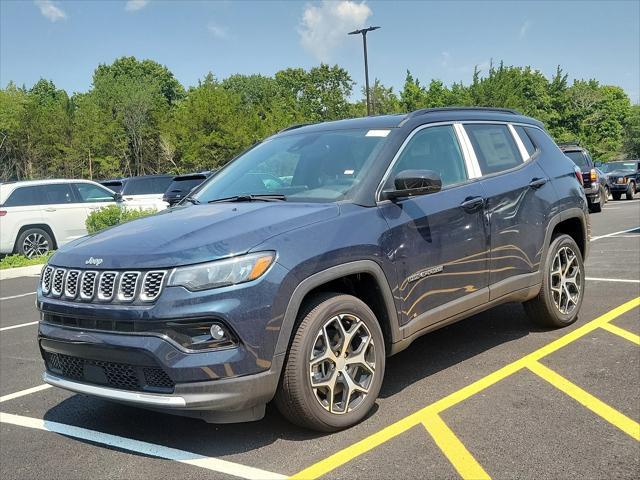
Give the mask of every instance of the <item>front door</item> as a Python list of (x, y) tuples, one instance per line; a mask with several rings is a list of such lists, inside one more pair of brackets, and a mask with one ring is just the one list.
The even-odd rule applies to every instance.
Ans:
[(407, 335), (487, 301), (488, 274), (487, 270), (488, 244), (483, 215), (483, 191), (478, 182), (469, 181), (466, 165), (453, 125), (439, 125), (420, 129), (414, 133), (400, 154), (387, 179), (384, 188), (392, 188), (394, 176), (404, 170), (431, 170), (441, 175), (443, 187), (438, 193), (383, 202), (378, 205), (391, 228), (386, 250), (396, 267), (400, 284), (394, 294), (402, 299), (403, 311), (401, 322), (408, 325), (405, 331)]

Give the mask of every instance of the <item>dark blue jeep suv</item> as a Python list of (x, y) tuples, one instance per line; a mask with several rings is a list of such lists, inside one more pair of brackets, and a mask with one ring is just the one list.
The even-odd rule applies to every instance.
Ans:
[(292, 127), (269, 138), (240, 155), (172, 209), (82, 238), (60, 249), (44, 268), (36, 302), (41, 314), (38, 341), (46, 367), (44, 380), (54, 386), (115, 401), (199, 417), (212, 422), (251, 421), (263, 417), (265, 404), (273, 400), (284, 415), (297, 424), (326, 432), (347, 427), (361, 420), (373, 406), (383, 382), (386, 357), (400, 351), (424, 334), (504, 302), (522, 302), (533, 321), (558, 328), (575, 322), (584, 296), (584, 259), (587, 253), (589, 230), (586, 199), (573, 164), (552, 141), (539, 122), (510, 110), (451, 108)]

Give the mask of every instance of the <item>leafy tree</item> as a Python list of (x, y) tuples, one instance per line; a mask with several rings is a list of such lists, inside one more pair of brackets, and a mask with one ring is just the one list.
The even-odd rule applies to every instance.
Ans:
[(625, 123), (624, 154), (629, 158), (640, 159), (640, 104), (631, 106), (630, 111)]

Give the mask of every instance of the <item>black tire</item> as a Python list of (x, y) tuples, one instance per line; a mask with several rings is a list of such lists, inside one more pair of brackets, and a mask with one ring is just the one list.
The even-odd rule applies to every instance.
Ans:
[(14, 248), (15, 253), (23, 255), (29, 258), (39, 255), (43, 255), (54, 249), (54, 244), (50, 235), (47, 231), (40, 228), (28, 228), (19, 235)]
[(602, 189), (602, 196), (601, 198), (603, 199), (602, 203), (603, 205), (607, 203), (608, 201), (609, 195), (609, 191), (607, 187), (606, 187)]
[(590, 206), (589, 210), (593, 213), (597, 213), (601, 212), (602, 208), (602, 200), (601, 200), (597, 203), (592, 203)]
[(619, 192), (612, 192), (612, 199), (616, 201), (620, 200), (621, 198), (621, 193)]
[[(557, 328), (568, 326), (577, 320), (580, 309), (584, 296), (584, 289), (585, 279), (583, 259), (580, 251), (573, 238), (565, 234), (561, 234), (553, 239), (549, 247), (543, 267), (543, 277), (541, 289), (537, 296), (523, 304), (526, 312), (531, 320), (541, 326)], [(576, 266), (579, 273), (580, 283), (578, 299), (574, 303), (573, 308), (565, 313), (561, 312), (554, 299), (552, 288), (551, 272), (554, 266), (553, 264), (557, 254), (564, 248), (570, 249), (575, 256)]]
[(636, 192), (635, 182), (631, 182), (628, 187), (627, 191), (625, 193), (627, 201), (628, 200), (632, 200), (634, 197), (634, 195)]
[[(326, 293), (311, 298), (301, 310), (291, 346), (288, 352), (275, 399), (275, 404), (284, 417), (293, 423), (306, 428), (324, 432), (331, 432), (347, 428), (360, 422), (368, 413), (377, 399), (383, 380), (385, 364), (385, 352), (383, 335), (379, 324), (373, 312), (364, 302), (353, 296), (335, 293)], [(321, 337), (321, 330), (335, 317), (342, 314), (351, 315), (363, 322), (373, 343), (374, 372), (368, 382), (368, 393), (363, 396), (358, 392), (355, 398), (357, 403), (352, 411), (339, 414), (330, 412), (321, 404), (320, 393), (316, 394), (311, 381), (311, 357), (325, 337)], [(338, 364), (329, 361), (334, 367), (328, 377), (341, 379)], [(366, 350), (371, 354), (371, 349), (367, 345)], [(332, 407), (334, 397), (330, 397)], [(349, 330), (353, 328), (354, 322)]]

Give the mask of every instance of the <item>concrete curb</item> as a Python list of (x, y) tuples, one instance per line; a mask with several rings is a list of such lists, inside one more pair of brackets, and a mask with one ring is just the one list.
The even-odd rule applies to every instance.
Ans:
[(28, 276), (39, 276), (43, 268), (44, 264), (38, 264), (24, 267), (20, 267), (8, 269), (0, 270), (0, 280), (4, 280)]

